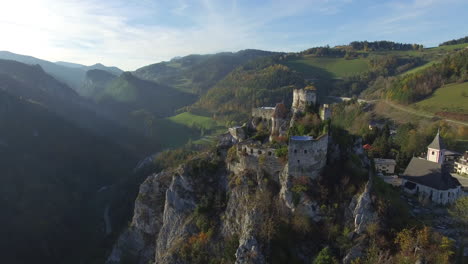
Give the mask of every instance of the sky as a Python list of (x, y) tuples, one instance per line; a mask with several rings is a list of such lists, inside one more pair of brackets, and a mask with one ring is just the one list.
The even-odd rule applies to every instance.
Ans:
[(346, 44), (355, 40), (389, 40), (398, 42), (423, 44), (428, 47), (435, 46), (444, 41), (462, 37), (468, 35), (466, 16), (468, 12), (468, 1), (464, 0), (259, 0), (107, 0), (0, 0), (0, 49), (53, 61), (66, 61), (89, 65), (100, 63), (119, 67), (128, 71), (150, 64), (189, 54), (202, 54), (249, 49), (294, 52), (317, 46)]

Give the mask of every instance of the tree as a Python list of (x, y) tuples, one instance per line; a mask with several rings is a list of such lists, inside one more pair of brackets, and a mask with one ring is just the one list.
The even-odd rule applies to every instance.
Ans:
[(466, 238), (468, 235), (468, 196), (465, 196), (460, 198), (453, 204), (449, 210), (449, 214), (453, 217), (461, 224), (462, 230), (464, 230), (465, 231), (461, 233), (461, 251), (462, 253), (466, 244)]
[(329, 247), (324, 247), (319, 253), (315, 259), (314, 258), (313, 264), (337, 264), (338, 262), (336, 258), (333, 255)]

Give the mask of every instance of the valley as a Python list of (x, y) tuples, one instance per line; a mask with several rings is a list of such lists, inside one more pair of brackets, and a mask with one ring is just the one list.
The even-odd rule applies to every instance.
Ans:
[[(0, 53), (0, 202), (6, 213), (0, 219), (1, 230), (14, 240), (0, 239), (0, 246), (10, 251), (4, 258), (11, 263), (25, 263), (37, 259), (49, 263), (147, 263), (154, 260), (158, 263), (205, 263), (212, 258), (218, 263), (298, 263), (311, 262), (322, 253), (349, 264), (359, 254), (366, 263), (375, 263), (377, 256), (399, 262), (405, 255), (402, 244), (390, 242), (411, 232), (427, 232), (431, 239), (425, 250), (446, 239), (420, 225), (397, 189), (380, 182), (374, 170), (374, 158), (394, 159), (398, 173), (403, 173), (411, 158), (422, 153), (439, 130), (449, 148), (463, 154), (467, 147), (468, 65), (467, 43), (426, 48), (418, 44), (405, 44), (386, 41), (355, 41), (348, 45), (319, 47), (290, 53), (249, 50), (202, 55), (190, 55), (148, 65), (130, 72), (98, 64), (90, 66), (65, 62), (56, 63), (7, 52)], [(331, 102), (332, 97), (349, 98), (341, 102)], [(436, 251), (448, 259), (446, 248)], [(388, 219), (393, 214), (400, 214), (402, 219)], [(454, 245), (459, 256), (459, 240)], [(374, 146), (369, 150), (362, 149), (364, 145)], [(63, 245), (71, 237), (74, 242)]]

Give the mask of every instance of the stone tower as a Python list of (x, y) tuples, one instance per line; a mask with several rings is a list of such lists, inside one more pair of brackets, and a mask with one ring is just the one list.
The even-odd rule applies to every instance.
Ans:
[(279, 103), (275, 105), (275, 110), (271, 118), (271, 133), (270, 139), (271, 141), (274, 136), (283, 136), (286, 134), (289, 127), (288, 113), (287, 109), (283, 103)]
[(307, 106), (316, 104), (316, 91), (315, 87), (311, 86), (308, 86), (303, 89), (294, 89), (293, 94), (293, 102), (292, 107), (293, 113), (302, 112), (304, 112), (307, 108)]
[(323, 121), (327, 120), (331, 118), (331, 110), (328, 104), (324, 104), (324, 106), (323, 104), (320, 110), (320, 116)]

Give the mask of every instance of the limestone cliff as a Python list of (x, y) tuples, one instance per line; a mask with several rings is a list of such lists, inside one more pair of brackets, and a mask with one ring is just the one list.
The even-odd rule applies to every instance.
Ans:
[[(287, 159), (277, 156), (272, 146), (246, 140), (238, 143), (229, 133), (223, 136), (216, 149), (202, 153), (177, 168), (168, 169), (160, 173), (149, 176), (141, 186), (139, 195), (136, 201), (133, 219), (128, 229), (123, 232), (114, 247), (107, 261), (108, 264), (123, 263), (206, 263), (235, 263), (242, 264), (253, 263), (257, 264), (270, 263), (275, 259), (286, 261), (291, 258), (301, 262), (310, 262), (320, 249), (326, 235), (321, 229), (328, 224), (323, 221), (331, 216), (327, 209), (328, 197), (320, 198), (319, 187), (325, 184), (328, 175), (323, 174), (327, 161), (326, 146), (328, 140), (319, 145), (325, 154), (307, 148), (316, 162), (313, 174), (296, 175), (290, 173)], [(357, 205), (349, 207), (356, 219), (356, 234), (369, 222), (366, 214), (368, 194), (364, 193), (352, 200)]]

